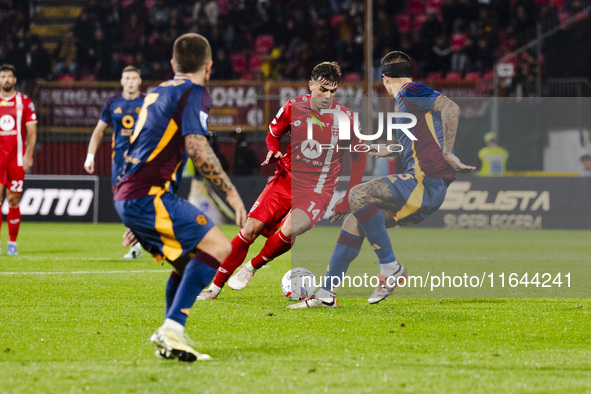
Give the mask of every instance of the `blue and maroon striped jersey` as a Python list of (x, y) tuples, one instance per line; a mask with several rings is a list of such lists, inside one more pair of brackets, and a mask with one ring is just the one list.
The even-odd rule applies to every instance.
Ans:
[[(401, 158), (403, 173), (411, 173), (428, 177), (452, 180), (455, 179), (455, 173), (445, 160), (442, 153), (443, 137), (443, 128), (440, 113), (433, 110), (434, 102), (442, 94), (421, 82), (412, 82), (403, 86), (396, 99), (396, 112), (412, 113), (417, 119), (417, 124), (410, 130), (417, 140), (413, 141), (400, 129), (395, 130), (399, 143), (404, 147)], [(409, 119), (398, 119), (397, 123), (408, 123)]]
[(103, 108), (100, 120), (113, 126), (112, 148), (113, 152), (112, 169), (112, 186), (116, 184), (125, 164), (125, 152), (129, 149), (131, 136), (145, 97), (145, 93), (140, 93), (140, 96), (132, 100), (126, 100), (121, 93), (108, 99)]
[(211, 102), (211, 97), (205, 88), (191, 82), (185, 75), (177, 74), (175, 78), (161, 84), (146, 96), (135, 126), (121, 179), (115, 189), (114, 200), (128, 200), (149, 195), (152, 187), (174, 190), (177, 180), (177, 173), (186, 161), (184, 137), (190, 134), (198, 134), (208, 136), (207, 123)]

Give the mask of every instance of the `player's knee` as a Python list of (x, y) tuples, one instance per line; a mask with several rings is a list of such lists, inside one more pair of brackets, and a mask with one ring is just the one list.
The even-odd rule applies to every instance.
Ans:
[(21, 198), (20, 194), (9, 194), (11, 195), (7, 195), (7, 200), (10, 206), (17, 206), (20, 202)]
[(348, 214), (344, 220), (343, 222), (342, 229), (352, 234), (356, 235), (360, 232), (359, 225), (357, 218), (352, 214)]
[(264, 224), (260, 223), (254, 222), (247, 220), (247, 221), (243, 229), (241, 230), (240, 231), (243, 237), (250, 241), (254, 241), (262, 232), (264, 228)]
[(310, 223), (309, 222), (307, 223), (292, 223), (289, 227), (282, 229), (282, 231), (286, 236), (290, 237), (300, 235), (307, 231), (310, 227)]

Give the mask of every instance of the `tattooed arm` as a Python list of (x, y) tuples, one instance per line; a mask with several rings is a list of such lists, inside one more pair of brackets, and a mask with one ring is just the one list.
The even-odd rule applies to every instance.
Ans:
[(231, 205), (236, 214), (236, 224), (242, 227), (246, 218), (246, 213), (244, 205), (236, 189), (222, 168), (220, 163), (205, 136), (196, 134), (190, 134), (185, 137), (185, 148), (195, 167), (203, 177), (209, 181), (213, 185), (225, 193), (227, 202)]
[(445, 96), (441, 94), (435, 101), (433, 108), (433, 110), (441, 113), (441, 117), (443, 130), (443, 145), (442, 149), (444, 158), (453, 170), (457, 172), (469, 172), (475, 170), (475, 167), (463, 164), (453, 153), (453, 148), (458, 127), (459, 113), (459, 108), (457, 104)]

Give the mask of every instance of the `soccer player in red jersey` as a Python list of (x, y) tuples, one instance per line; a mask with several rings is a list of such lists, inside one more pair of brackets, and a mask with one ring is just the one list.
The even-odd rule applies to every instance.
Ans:
[[(15, 90), (16, 80), (14, 65), (5, 64), (0, 66), (0, 196), (0, 207), (2, 202), (3, 191), (6, 187), (6, 196), (9, 206), (7, 218), (9, 235), (7, 250), (7, 255), (17, 255), (16, 243), (20, 225), (21, 215), (19, 205), (22, 196), (25, 173), (33, 166), (33, 153), (36, 141), (36, 130), (37, 119), (33, 102), (29, 97)], [(0, 213), (0, 226), (2, 221), (2, 217)]]
[[(283, 105), (270, 125), (267, 140), (268, 154), (262, 166), (274, 160), (279, 160), (274, 177), (267, 185), (249, 212), (246, 224), (232, 241), (232, 253), (219, 268), (212, 285), (201, 293), (197, 300), (215, 299), (230, 276), (244, 261), (250, 245), (260, 234), (268, 238), (258, 255), (246, 263), (228, 283), (233, 290), (241, 290), (246, 286), (256, 271), (270, 261), (290, 250), (297, 236), (309, 230), (323, 217), (338, 183), (343, 155), (349, 150), (322, 148), (327, 146), (349, 148), (362, 142), (354, 136), (352, 140), (339, 140), (339, 124), (332, 113), (321, 113), (325, 110), (340, 111), (345, 114), (353, 130), (353, 112), (333, 99), (337, 90), (341, 74), (339, 65), (334, 62), (323, 62), (313, 69), (309, 86), (311, 94), (290, 99)], [(365, 153), (352, 153), (352, 171), (348, 190), (361, 182), (365, 166)], [(347, 195), (339, 201), (331, 218), (333, 221), (342, 218), (349, 210)], [(280, 140), (286, 133), (291, 133), (291, 142), (284, 155), (280, 150)]]
[[(432, 88), (412, 78), (411, 58), (403, 52), (393, 50), (382, 59), (381, 66), (384, 86), (391, 97), (395, 99), (396, 112), (413, 114), (417, 120), (409, 135), (401, 129), (396, 129), (396, 137), (403, 150), (399, 152), (402, 165), (402, 173), (389, 175), (361, 184), (352, 190), (349, 197), (352, 213), (345, 218), (339, 238), (331, 256), (325, 278), (329, 278), (317, 293), (287, 308), (303, 308), (336, 307), (336, 291), (339, 286), (337, 278), (343, 280), (350, 264), (358, 255), (365, 237), (378, 257), (380, 273), (376, 275), (378, 285), (367, 301), (371, 304), (376, 304), (386, 299), (407, 275), (407, 270), (396, 258), (386, 229), (398, 225), (417, 224), (439, 209), (444, 200), (448, 186), (455, 178), (456, 172), (472, 172), (475, 167), (464, 164), (453, 152), (459, 117), (459, 108), (456, 103)], [(393, 154), (385, 149), (380, 149), (374, 145), (372, 154), (384, 157)]]

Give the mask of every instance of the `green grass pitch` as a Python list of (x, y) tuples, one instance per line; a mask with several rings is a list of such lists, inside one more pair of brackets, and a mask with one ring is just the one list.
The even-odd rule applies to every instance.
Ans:
[[(0, 258), (0, 393), (137, 392), (202, 392), (219, 393), (242, 392), (587, 392), (591, 389), (591, 303), (589, 299), (535, 299), (405, 298), (393, 296), (378, 305), (368, 305), (365, 298), (341, 298), (337, 309), (286, 310), (290, 302), (281, 295), (280, 279), (290, 266), (289, 256), (282, 256), (257, 274), (242, 293), (226, 289), (217, 301), (196, 303), (186, 329), (200, 351), (213, 355), (214, 361), (189, 364), (156, 359), (148, 338), (162, 322), (168, 266), (156, 265), (149, 256), (131, 262), (120, 259), (126, 250), (120, 246), (123, 225), (45, 224), (24, 222), (21, 227), (18, 257), (6, 257), (6, 225), (2, 230), (2, 254)], [(425, 264), (434, 258), (432, 251), (439, 251), (438, 264), (452, 263), (459, 258), (482, 260), (483, 256), (494, 258), (579, 260), (589, 262), (591, 232), (543, 231), (536, 232), (466, 231), (408, 228), (393, 232), (396, 253), (412, 272), (413, 264)], [(315, 228), (311, 233), (319, 239), (325, 239), (329, 254), (339, 233), (337, 228)], [(236, 234), (237, 227), (226, 226), (222, 229), (229, 238)], [(251, 255), (262, 247), (262, 238), (251, 249)], [(491, 243), (504, 245), (502, 251), (491, 247)], [(358, 260), (354, 264), (376, 264)], [(420, 242), (429, 238), (429, 246)]]

